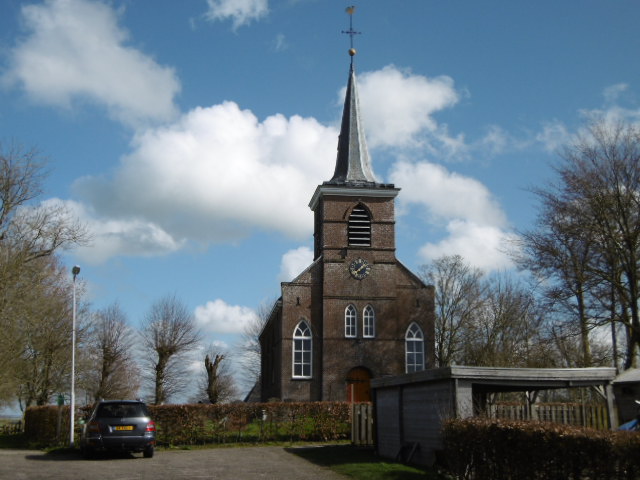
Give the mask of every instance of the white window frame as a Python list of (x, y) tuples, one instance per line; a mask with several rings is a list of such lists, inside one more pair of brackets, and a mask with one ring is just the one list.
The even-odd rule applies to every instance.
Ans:
[(405, 336), (405, 369), (406, 373), (410, 373), (425, 370), (425, 360), (424, 337), (422, 329), (414, 322), (412, 322), (407, 329)]
[(312, 378), (313, 354), (313, 345), (311, 328), (305, 320), (301, 320), (294, 329), (292, 349), (292, 378), (307, 379)]
[(363, 338), (375, 338), (375, 328), (376, 318), (375, 311), (372, 305), (368, 304), (363, 310)]
[(353, 304), (349, 304), (345, 309), (345, 330), (344, 332), (345, 338), (357, 338), (357, 328), (358, 318), (357, 310)]

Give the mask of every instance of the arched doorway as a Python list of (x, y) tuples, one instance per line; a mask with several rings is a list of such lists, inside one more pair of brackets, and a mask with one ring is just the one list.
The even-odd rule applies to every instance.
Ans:
[(347, 387), (347, 402), (370, 402), (371, 398), (370, 381), (372, 377), (371, 372), (367, 369), (363, 367), (358, 367), (351, 369), (347, 375), (346, 381)]

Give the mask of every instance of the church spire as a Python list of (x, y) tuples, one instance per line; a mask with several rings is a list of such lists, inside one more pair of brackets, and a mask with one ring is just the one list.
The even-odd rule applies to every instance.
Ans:
[(353, 35), (360, 33), (353, 31), (351, 18), (355, 7), (348, 7), (347, 12), (350, 16), (350, 30), (343, 32), (351, 36), (351, 47), (349, 51), (351, 61), (340, 132), (335, 170), (334, 175), (328, 184), (347, 184), (364, 185), (376, 183), (367, 147), (362, 121), (360, 117), (359, 104), (353, 59), (356, 51), (353, 47)]

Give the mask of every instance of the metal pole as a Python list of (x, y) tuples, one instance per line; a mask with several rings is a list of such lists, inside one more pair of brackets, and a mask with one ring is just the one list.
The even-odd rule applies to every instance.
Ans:
[(70, 448), (74, 447), (75, 403), (75, 352), (76, 330), (76, 278), (80, 271), (80, 266), (74, 266), (72, 270), (73, 280), (72, 322), (72, 340), (71, 383), (70, 406)]

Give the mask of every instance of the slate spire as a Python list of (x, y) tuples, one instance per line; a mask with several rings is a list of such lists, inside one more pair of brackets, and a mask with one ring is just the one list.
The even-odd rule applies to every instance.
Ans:
[(337, 157), (334, 175), (330, 181), (325, 183), (336, 184), (368, 185), (376, 183), (366, 143), (363, 125), (360, 115), (355, 72), (352, 58), (350, 68), (338, 145)]

